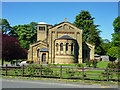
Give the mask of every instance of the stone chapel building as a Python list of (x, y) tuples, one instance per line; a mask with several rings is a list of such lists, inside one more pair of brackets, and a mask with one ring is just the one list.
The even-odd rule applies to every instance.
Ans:
[(42, 64), (55, 63), (67, 64), (78, 63), (83, 63), (86, 58), (90, 59), (94, 59), (94, 48), (95, 46), (88, 43), (87, 42), (83, 43), (82, 42), (82, 30), (78, 28), (69, 22), (65, 21), (58, 24), (54, 26), (50, 25), (46, 25), (48, 24), (42, 22), (37, 24), (37, 41), (34, 43), (30, 44), (30, 48), (28, 52), (28, 60), (31, 61)]

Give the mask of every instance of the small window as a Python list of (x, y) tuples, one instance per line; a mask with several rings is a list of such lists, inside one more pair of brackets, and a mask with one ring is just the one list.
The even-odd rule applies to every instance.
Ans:
[(68, 51), (68, 43), (66, 43), (66, 51)]
[(56, 45), (56, 49), (58, 52), (58, 42)]
[(63, 51), (63, 43), (61, 43), (60, 46), (60, 51)]
[(40, 49), (38, 49), (37, 52), (37, 56), (40, 57)]
[(39, 29), (40, 31), (44, 31), (45, 29), (45, 27), (41, 27), (40, 25)]
[(73, 52), (73, 42), (71, 45), (71, 55)]

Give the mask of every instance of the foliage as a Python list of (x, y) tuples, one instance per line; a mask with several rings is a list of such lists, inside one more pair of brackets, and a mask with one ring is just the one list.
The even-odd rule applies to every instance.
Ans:
[(13, 29), (9, 32), (9, 36), (10, 35), (14, 37), (19, 39), (17, 40), (20, 40), (21, 46), (23, 48), (27, 49), (28, 51), (29, 47), (29, 44), (34, 43), (37, 39), (37, 23), (33, 22), (29, 23), (31, 24), (23, 25), (17, 25), (12, 27)]
[(112, 61), (113, 61), (117, 58), (119, 57), (120, 49), (120, 17), (119, 16), (113, 21), (114, 33), (113, 32), (112, 37), (111, 48), (108, 50), (107, 55), (109, 55)]
[(0, 26), (2, 26), (2, 31), (5, 35), (6, 34), (10, 31), (12, 30), (12, 28), (7, 20), (8, 19), (0, 19)]
[(83, 65), (78, 63), (74, 65), (77, 67), (82, 67)]
[(70, 76), (74, 76), (75, 72), (74, 69), (66, 69), (66, 74), (68, 74)]
[(20, 47), (20, 43), (19, 40), (18, 40), (15, 38), (11, 36), (6, 35), (8, 34), (3, 34), (2, 32), (2, 59), (8, 61), (10, 61), (14, 59), (22, 59), (27, 58), (27, 51), (24, 49)]
[(86, 57), (85, 62), (87, 67), (90, 67), (91, 63), (91, 61), (87, 58)]
[(100, 44), (102, 48), (102, 55), (107, 55), (107, 52), (111, 46), (111, 44), (109, 40), (107, 39), (101, 39), (101, 44)]
[(82, 36), (84, 37), (82, 38), (83, 42), (87, 41), (89, 43), (95, 45), (95, 53), (100, 54), (102, 53), (102, 49), (100, 45), (101, 42), (100, 41), (101, 37), (99, 35), (101, 31), (98, 29), (96, 28), (100, 25), (94, 25), (94, 21), (92, 21), (96, 18), (92, 18), (89, 12), (87, 11), (82, 10), (80, 13), (80, 14), (77, 15), (74, 22), (74, 25), (83, 30)]
[(114, 47), (115, 46), (120, 47), (120, 31), (117, 33), (113, 33), (112, 35), (113, 39), (112, 37), (112, 41), (111, 45)]
[(117, 33), (120, 32), (120, 17), (119, 15), (117, 18), (116, 17), (113, 23), (114, 31), (115, 32)]
[(92, 65), (95, 69), (97, 66), (98, 61), (96, 59), (92, 59), (91, 62)]
[(94, 23), (93, 22), (94, 17), (93, 19), (88, 11), (81, 10), (83, 11), (79, 12), (81, 13), (77, 15), (74, 22), (74, 25), (83, 30), (83, 41), (86, 41), (88, 39), (89, 31), (90, 26)]
[(117, 58), (118, 58), (119, 53), (118, 49), (119, 51), (119, 47), (112, 47), (108, 50), (107, 55), (110, 56), (110, 60), (113, 61)]
[(114, 68), (119, 68), (120, 66), (120, 62), (109, 62), (107, 66), (109, 68), (116, 69)]

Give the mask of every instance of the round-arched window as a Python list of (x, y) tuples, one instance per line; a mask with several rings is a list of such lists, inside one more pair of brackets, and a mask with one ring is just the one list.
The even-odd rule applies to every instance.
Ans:
[(73, 42), (71, 45), (71, 55), (73, 52)]
[(66, 51), (68, 51), (68, 43), (66, 43)]
[(63, 51), (63, 43), (61, 43), (60, 46), (60, 51)]

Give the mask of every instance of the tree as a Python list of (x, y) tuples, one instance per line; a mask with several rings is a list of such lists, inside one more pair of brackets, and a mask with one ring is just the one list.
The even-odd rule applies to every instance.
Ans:
[(107, 55), (110, 56), (110, 60), (113, 61), (117, 59), (115, 58), (118, 58), (119, 53), (118, 49), (119, 51), (119, 47), (112, 47), (108, 50)]
[(29, 47), (29, 44), (34, 43), (37, 39), (37, 23), (33, 22), (29, 23), (31, 24), (23, 25), (19, 25), (13, 26), (13, 30), (12, 28), (11, 32), (9, 32), (9, 36), (10, 35), (16, 38), (20, 41), (21, 45), (21, 47), (27, 49), (28, 51)]
[(80, 13), (80, 14), (77, 15), (74, 22), (74, 25), (83, 30), (82, 37), (83, 35), (83, 39), (82, 39), (84, 43), (86, 41), (91, 44), (95, 45), (95, 53), (100, 54), (102, 53), (102, 47), (100, 46), (101, 40), (100, 42), (101, 37), (99, 35), (101, 31), (98, 29), (96, 28), (100, 25), (94, 25), (94, 21), (92, 21), (96, 18), (92, 18), (89, 12), (87, 11), (82, 10)]
[(27, 57), (27, 51), (25, 49), (21, 48), (19, 40), (18, 40), (15, 38), (11, 36), (8, 36), (8, 34), (3, 34), (2, 32), (2, 60), (10, 61), (14, 59), (26, 59)]
[(8, 19), (0, 19), (0, 26), (2, 27), (2, 31), (5, 33), (3, 34), (7, 34), (10, 30), (11, 32), (12, 28), (7, 20)]
[(82, 34), (83, 38), (83, 42), (86, 41), (87, 41), (89, 34), (89, 29), (92, 24), (93, 26), (93, 21), (94, 17), (93, 19), (88, 11), (81, 10), (83, 11), (79, 12), (81, 13), (77, 15), (74, 22), (74, 25), (83, 30), (83, 36)]
[(111, 48), (108, 50), (107, 55), (108, 55), (112, 58), (114, 58), (112, 59), (118, 58), (120, 51), (120, 17), (119, 16), (116, 18), (115, 19), (113, 22), (114, 32), (112, 35), (112, 37)]
[(111, 46), (111, 42), (107, 39), (101, 39), (101, 44), (100, 44), (103, 50), (102, 49), (102, 54), (105, 55), (107, 55), (107, 52)]
[(113, 23), (114, 31), (116, 33), (120, 32), (120, 16), (117, 17), (117, 19), (116, 17)]

